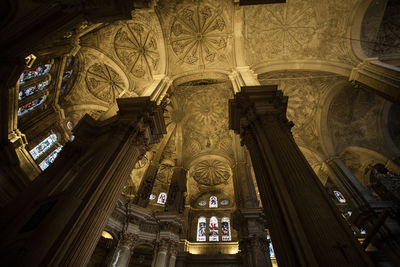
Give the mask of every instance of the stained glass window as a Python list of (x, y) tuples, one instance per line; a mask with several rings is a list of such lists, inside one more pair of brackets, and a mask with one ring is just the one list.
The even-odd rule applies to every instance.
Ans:
[(211, 196), (209, 202), (209, 207), (212, 208), (218, 208), (218, 201), (216, 196)]
[(221, 220), (221, 225), (222, 241), (231, 241), (230, 221), (228, 217), (223, 217)]
[(197, 234), (197, 241), (200, 242), (205, 242), (206, 240), (206, 219), (205, 217), (201, 217), (198, 219)]
[(222, 206), (226, 206), (229, 205), (229, 200), (228, 199), (224, 199), (220, 201), (220, 205)]
[(68, 126), (66, 127), (70, 130), (73, 130), (74, 126), (73, 122), (72, 121), (68, 121), (66, 125)]
[(267, 235), (267, 240), (268, 238), (270, 242), (269, 243), (269, 248), (270, 258), (275, 258), (275, 255), (272, 243), (270, 239), (270, 237), (271, 236)]
[(218, 219), (214, 216), (213, 215), (210, 219), (209, 226), (209, 241), (216, 242), (214, 241), (219, 241), (218, 230)]
[(166, 203), (167, 195), (166, 193), (162, 192), (161, 194), (160, 192), (157, 202), (159, 204), (164, 204)]
[(48, 80), (45, 81), (38, 84), (27, 88), (20, 91), (19, 94), (19, 100), (22, 100), (28, 97), (29, 96), (33, 95), (38, 92), (43, 90), (44, 89), (49, 85), (50, 81)]
[(154, 200), (156, 196), (154, 194), (150, 194), (149, 198), (150, 200)]
[(38, 68), (25, 71), (21, 74), (20, 79), (20, 85), (24, 84), (27, 81), (36, 77), (41, 76), (47, 74), (50, 70), (52, 66), (52, 64), (46, 64), (44, 65), (38, 67)]
[(57, 157), (60, 151), (62, 150), (63, 146), (61, 146), (56, 149), (43, 160), (39, 165), (39, 166), (43, 172), (46, 168), (52, 164)]
[(45, 153), (58, 139), (56, 134), (52, 134), (49, 136), (41, 142), (31, 150), (29, 151), (32, 156), (35, 160)]
[(72, 76), (73, 70), (68, 70), (70, 71), (66, 71), (64, 72), (62, 80), (65, 81), (66, 81)]
[(346, 203), (346, 200), (343, 196), (339, 191), (333, 191), (337, 199), (340, 203)]
[(24, 115), (33, 110), (37, 107), (44, 103), (47, 98), (47, 96), (45, 95), (43, 96), (38, 98), (22, 106), (18, 109), (18, 115), (19, 117)]
[(206, 206), (207, 202), (204, 200), (200, 200), (202, 201), (199, 201), (198, 205), (202, 207)]

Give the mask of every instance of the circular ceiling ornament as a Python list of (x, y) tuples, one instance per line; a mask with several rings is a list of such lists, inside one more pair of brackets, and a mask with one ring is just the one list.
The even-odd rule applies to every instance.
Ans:
[(208, 160), (203, 160), (194, 165), (190, 171), (190, 175), (197, 183), (205, 185), (218, 185), (224, 183), (226, 183), (231, 176), (232, 175), (230, 166), (227, 163), (217, 159), (206, 159)]
[(114, 102), (115, 100), (120, 94), (124, 89), (124, 83), (121, 77), (114, 69), (109, 66), (105, 64), (96, 63), (89, 67), (87, 71), (86, 78), (86, 82), (89, 90), (94, 96), (103, 101), (110, 103)]
[(144, 78), (146, 75), (151, 77), (158, 65), (160, 58), (157, 42), (155, 37), (153, 31), (144, 25), (137, 23), (130, 23), (120, 29), (115, 36), (114, 43), (116, 53), (118, 57), (126, 66), (133, 75), (138, 78)]
[(199, 6), (195, 7), (186, 7), (180, 10), (172, 23), (170, 37), (172, 49), (177, 57), (184, 62), (190, 64), (194, 64), (198, 62), (200, 64), (211, 63), (215, 61), (219, 53), (219, 51), (224, 49), (227, 45), (226, 25), (224, 20), (221, 15), (222, 10), (218, 10), (209, 6)]

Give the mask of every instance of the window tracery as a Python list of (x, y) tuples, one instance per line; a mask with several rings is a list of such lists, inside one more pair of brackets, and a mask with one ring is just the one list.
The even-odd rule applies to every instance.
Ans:
[(51, 70), (52, 66), (52, 64), (45, 64), (41, 66), (40, 66), (35, 69), (33, 69), (27, 70), (22, 73), (20, 77), (19, 84), (22, 85), (26, 83), (27, 81), (37, 77), (42, 76), (46, 74)]
[(42, 155), (51, 147), (57, 142), (58, 138), (56, 134), (52, 134), (50, 135), (42, 141), (39, 144), (29, 151), (32, 156), (35, 160), (39, 158)]

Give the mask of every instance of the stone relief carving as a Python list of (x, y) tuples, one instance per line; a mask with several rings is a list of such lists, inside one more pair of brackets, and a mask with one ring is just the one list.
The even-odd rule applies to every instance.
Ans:
[(203, 64), (213, 62), (215, 61), (220, 52), (219, 50), (224, 49), (227, 45), (227, 37), (225, 32), (226, 26), (225, 21), (221, 15), (221, 11), (207, 5), (203, 6), (191, 7), (186, 7), (179, 11), (172, 23), (171, 27), (170, 38), (172, 49), (176, 56), (183, 62), (190, 64), (198, 63)]
[(124, 89), (124, 84), (122, 79), (116, 71), (111, 67), (105, 64), (95, 63), (87, 69), (86, 77), (86, 81), (89, 91), (96, 97), (101, 100), (112, 104)]
[(306, 58), (330, 60), (344, 62), (350, 64), (355, 64), (355, 59), (352, 55), (351, 48), (346, 39), (346, 33), (348, 29), (348, 18), (347, 14), (350, 14), (355, 1), (342, 1), (342, 3), (337, 3), (340, 1), (333, 1), (326, 3), (311, 1), (293, 0), (284, 4), (257, 6), (253, 6), (245, 9), (246, 41), (246, 52), (250, 63), (256, 64), (266, 60), (281, 59), (299, 59)]
[(199, 162), (190, 169), (189, 174), (197, 183), (204, 185), (217, 185), (228, 182), (228, 180), (232, 175), (231, 169), (227, 163), (216, 159), (210, 159), (206, 160), (203, 160)]
[(158, 65), (160, 58), (156, 39), (152, 30), (141, 23), (132, 22), (128, 22), (125, 27), (120, 28), (115, 36), (114, 43), (116, 53), (118, 57), (126, 66), (129, 71), (137, 78), (143, 78), (147, 75), (151, 77)]

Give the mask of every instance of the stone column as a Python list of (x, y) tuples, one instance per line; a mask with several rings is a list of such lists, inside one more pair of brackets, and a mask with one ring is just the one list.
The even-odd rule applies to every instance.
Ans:
[(167, 267), (168, 261), (168, 255), (167, 257), (169, 246), (169, 240), (163, 239), (161, 239), (158, 245), (158, 251), (157, 253), (155, 262), (154, 267)]
[[(86, 115), (74, 130), (76, 138), (73, 142), (67, 144), (55, 162), (33, 182), (25, 192), (10, 208), (12, 214), (1, 214), (10, 220), (2, 225), (3, 238), (0, 242), (0, 246), (5, 256), (3, 260), (6, 265), (35, 266), (85, 266), (89, 259), (122, 191), (124, 185), (137, 161), (148, 149), (148, 145), (159, 141), (165, 131), (165, 126), (161, 109), (147, 97), (140, 98), (118, 99), (120, 110), (118, 115), (106, 121), (98, 122)], [(26, 242), (18, 244), (18, 248), (9, 246), (23, 237)]]
[(235, 227), (238, 231), (240, 243), (240, 249), (244, 264), (244, 266), (252, 267), (263, 266), (273, 266), (269, 257), (268, 249), (261, 245), (268, 241), (265, 231), (266, 224), (262, 210), (260, 209), (254, 183), (251, 175), (250, 166), (247, 161), (247, 152), (244, 147), (240, 146), (239, 136), (235, 135), (233, 144), (234, 146), (235, 164), (233, 170), (233, 177), (235, 188), (235, 197), (238, 210), (235, 214)]
[(109, 266), (110, 267), (128, 267), (133, 250), (138, 239), (138, 235), (134, 235), (130, 233), (125, 233), (122, 237), (117, 246), (114, 253), (113, 258)]
[(355, 86), (370, 90), (383, 97), (389, 101), (399, 104), (400, 102), (400, 68), (382, 62), (377, 58), (369, 58), (361, 62), (357, 67), (353, 69), (350, 75), (349, 79)]
[(173, 242), (170, 244), (169, 253), (169, 258), (168, 267), (175, 267), (176, 260), (177, 254), (177, 250), (178, 246), (177, 242)]
[(233, 100), (229, 101), (230, 115), (230, 128), (241, 135), (242, 141), (249, 150), (269, 227), (279, 266), (328, 266), (334, 264), (340, 266), (350, 265), (357, 266), (372, 266), (371, 262), (356, 240), (330, 200), (315, 174), (293, 139), (290, 129), (293, 124), (288, 122), (286, 118), (287, 98), (283, 96), (282, 92), (277, 90), (277, 86), (255, 86), (251, 87), (242, 87), (241, 92), (236, 94)]
[(178, 166), (180, 167), (174, 167), (170, 187), (168, 193), (167, 203), (166, 204), (165, 211), (175, 211), (181, 213), (183, 212), (185, 203), (185, 194), (187, 190), (186, 185), (186, 178), (187, 170), (182, 167)]

